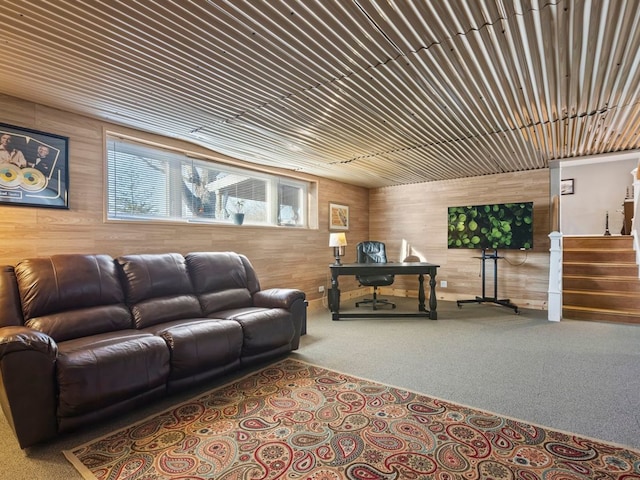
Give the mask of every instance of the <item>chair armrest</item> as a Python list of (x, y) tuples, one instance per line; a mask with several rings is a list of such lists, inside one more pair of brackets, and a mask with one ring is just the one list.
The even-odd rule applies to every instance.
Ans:
[(55, 371), (58, 348), (54, 340), (42, 332), (22, 326), (0, 327), (0, 401), (2, 409), (17, 438), (21, 448), (25, 448), (42, 441), (52, 438), (57, 434), (56, 401), (57, 384)]
[(305, 300), (306, 297), (303, 291), (297, 289), (275, 288), (257, 291), (253, 296), (253, 302), (255, 307), (270, 308), (281, 308), (289, 310), (296, 300)]

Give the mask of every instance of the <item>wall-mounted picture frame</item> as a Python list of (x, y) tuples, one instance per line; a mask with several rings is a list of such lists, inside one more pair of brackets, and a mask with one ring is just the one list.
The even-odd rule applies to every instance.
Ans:
[(349, 208), (347, 205), (343, 205), (334, 203), (329, 203), (329, 230), (339, 230), (344, 231), (349, 230)]
[(0, 205), (12, 205), (68, 209), (68, 137), (0, 123)]
[(574, 179), (561, 179), (560, 184), (560, 191), (561, 195), (570, 195), (575, 193), (574, 186)]

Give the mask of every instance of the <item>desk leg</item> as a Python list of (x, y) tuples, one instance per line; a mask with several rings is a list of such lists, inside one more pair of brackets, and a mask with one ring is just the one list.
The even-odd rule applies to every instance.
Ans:
[(422, 312), (426, 312), (425, 303), (424, 282), (424, 276), (423, 274), (419, 274), (418, 279), (419, 279), (419, 283), (418, 296), (419, 302), (418, 311)]
[(334, 321), (339, 320), (340, 293), (337, 273), (335, 276), (332, 272), (331, 288), (328, 293), (328, 300), (330, 309), (332, 313), (332, 320)]
[(430, 274), (430, 290), (429, 307), (430, 307), (429, 314), (429, 318), (433, 320), (437, 320), (437, 310), (436, 312), (437, 305), (437, 301), (435, 289), (436, 283), (436, 273), (435, 271)]

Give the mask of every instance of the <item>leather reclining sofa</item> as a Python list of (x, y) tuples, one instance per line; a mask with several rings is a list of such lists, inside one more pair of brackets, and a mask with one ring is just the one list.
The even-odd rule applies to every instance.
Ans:
[(22, 449), (81, 426), (145, 404), (151, 400), (195, 385), (249, 365), (283, 355), (298, 348), (300, 335), (305, 332), (307, 303), (304, 292), (296, 289), (261, 289), (254, 269), (245, 256), (230, 252), (198, 252), (183, 256), (175, 253), (128, 255), (114, 259), (107, 255), (58, 255), (24, 260), (13, 266), (2, 267), (0, 274), (0, 403)]

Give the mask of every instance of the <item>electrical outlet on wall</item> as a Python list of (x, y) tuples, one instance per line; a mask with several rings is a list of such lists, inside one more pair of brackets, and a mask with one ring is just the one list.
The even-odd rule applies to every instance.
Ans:
[(448, 282), (445, 280), (441, 280), (440, 283), (440, 287), (443, 288), (447, 288)]
[(321, 286), (318, 287), (318, 292), (322, 293), (323, 292), (325, 291), (325, 287), (321, 285)]

